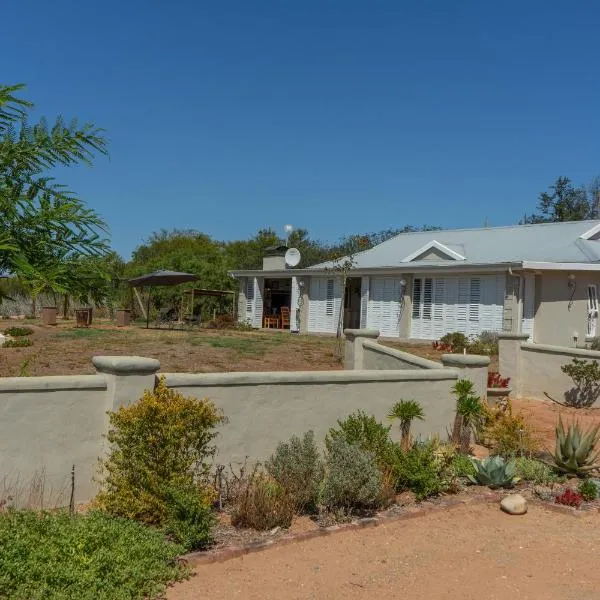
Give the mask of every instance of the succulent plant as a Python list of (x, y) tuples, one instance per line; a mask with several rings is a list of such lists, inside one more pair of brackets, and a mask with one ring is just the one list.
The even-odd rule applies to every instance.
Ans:
[(487, 486), (493, 489), (501, 487), (510, 487), (519, 480), (515, 475), (515, 465), (514, 461), (506, 462), (500, 455), (479, 460), (473, 459), (472, 462), (475, 468), (476, 472), (474, 476), (468, 475), (469, 480), (473, 483)]
[(600, 452), (594, 452), (594, 448), (599, 438), (600, 423), (584, 432), (578, 423), (570, 424), (566, 432), (561, 418), (559, 422), (556, 428), (556, 445), (555, 452), (552, 456), (553, 460), (552, 466), (563, 473), (582, 477), (595, 470), (600, 470), (600, 463), (596, 462)]

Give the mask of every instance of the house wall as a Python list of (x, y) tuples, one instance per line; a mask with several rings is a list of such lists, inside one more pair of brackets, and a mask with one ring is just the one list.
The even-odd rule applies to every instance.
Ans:
[(571, 290), (567, 287), (569, 271), (558, 271), (556, 272), (545, 272), (536, 278), (536, 298), (538, 302), (534, 322), (534, 339), (536, 343), (574, 347), (573, 333), (578, 332), (578, 345), (584, 345), (587, 329), (587, 304), (588, 284), (600, 285), (600, 274), (580, 272), (576, 272), (576, 288), (571, 302)]

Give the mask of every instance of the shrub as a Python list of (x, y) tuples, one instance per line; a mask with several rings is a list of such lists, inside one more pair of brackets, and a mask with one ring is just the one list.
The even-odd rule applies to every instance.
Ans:
[(176, 559), (184, 548), (165, 540), (161, 532), (124, 519), (116, 518), (97, 512), (71, 517), (64, 511), (41, 512), (11, 510), (0, 514), (0, 598), (60, 600), (73, 599), (124, 600), (134, 598), (153, 598), (164, 592), (167, 583), (183, 578), (187, 574)]
[(593, 452), (599, 438), (600, 424), (590, 427), (586, 432), (582, 431), (578, 423), (571, 424), (566, 432), (561, 417), (556, 428), (556, 439), (555, 452), (552, 456), (553, 460), (553, 466), (562, 473), (582, 477), (593, 471), (600, 469), (600, 463), (596, 462), (600, 452)]
[(596, 400), (600, 394), (600, 364), (596, 361), (587, 361), (574, 358), (572, 362), (561, 367), (562, 372), (572, 378), (576, 387), (565, 394), (566, 405), (578, 408), (591, 406)]
[(600, 350), (600, 337), (599, 337), (595, 336), (597, 337), (592, 338), (590, 345), (590, 349), (593, 350)]
[(509, 458), (524, 454), (530, 456), (539, 449), (539, 440), (535, 430), (525, 419), (523, 414), (514, 414), (512, 410), (512, 404), (509, 400), (505, 406), (493, 408), (486, 408), (482, 433), (484, 444), (490, 447), (492, 454), (504, 456)]
[(19, 337), (28, 336), (33, 333), (33, 329), (26, 327), (11, 327), (5, 330), (4, 329), (4, 334), (13, 337)]
[(457, 381), (452, 390), (457, 399), (456, 406), (456, 414), (451, 437), (452, 442), (459, 447), (462, 454), (467, 454), (470, 447), (471, 438), (481, 426), (484, 421), (485, 411), (484, 406), (479, 397), (475, 395), (473, 383), (465, 378)]
[(452, 458), (451, 466), (455, 473), (457, 477), (463, 477), (474, 476), (476, 472), (475, 468), (473, 464), (470, 456), (465, 454), (456, 453)]
[(443, 493), (455, 487), (457, 474), (452, 468), (452, 464), (455, 454), (453, 447), (441, 445), (436, 439), (416, 444), (407, 451), (400, 454), (398, 458), (398, 489), (408, 489), (415, 493), (418, 500)]
[(578, 489), (579, 493), (585, 501), (594, 501), (598, 496), (598, 489), (595, 483), (591, 479), (587, 479), (581, 483)]
[(578, 508), (583, 502), (583, 497), (577, 492), (569, 488), (566, 489), (566, 490), (555, 498), (555, 503), (563, 505), (570, 506)]
[(488, 379), (487, 388), (509, 388), (510, 378), (508, 377), (503, 377), (497, 372), (488, 372)]
[(525, 481), (529, 481), (537, 485), (548, 485), (557, 481), (558, 480), (558, 476), (551, 467), (541, 461), (525, 457), (519, 457), (515, 459), (515, 475)]
[(167, 508), (167, 514), (165, 522), (165, 532), (188, 551), (205, 547), (212, 541), (211, 530), (217, 520), (211, 507), (211, 496), (206, 494), (206, 490), (196, 488), (172, 487), (167, 490), (165, 497)]
[(465, 335), (459, 332), (453, 332), (447, 334), (440, 338), (440, 342), (447, 347), (452, 347), (452, 352), (461, 353), (467, 346), (469, 340)]
[(267, 530), (278, 526), (287, 527), (291, 525), (294, 513), (295, 501), (293, 497), (287, 493), (283, 486), (260, 470), (257, 465), (246, 481), (245, 485), (241, 486), (233, 500), (233, 506), (231, 516), (232, 524), (236, 526), (253, 528), (259, 530)]
[(276, 451), (265, 463), (266, 471), (293, 497), (297, 511), (312, 510), (316, 508), (319, 485), (323, 478), (324, 468), (314, 438), (314, 434), (311, 430), (304, 434), (302, 439), (293, 435), (289, 442), (278, 444)]
[(330, 450), (332, 441), (338, 439), (343, 439), (349, 444), (358, 446), (363, 450), (373, 455), (380, 469), (385, 470), (393, 467), (395, 463), (393, 443), (390, 438), (389, 433), (391, 426), (386, 426), (376, 420), (374, 416), (367, 415), (364, 411), (359, 410), (349, 415), (344, 421), (338, 420), (338, 429), (331, 428), (325, 441), (327, 449)]
[(382, 489), (382, 476), (375, 464), (375, 456), (371, 453), (364, 450), (358, 445), (352, 444), (342, 437), (335, 437), (329, 441), (326, 468), (326, 472), (321, 491), (321, 501), (326, 508), (334, 510), (339, 509), (349, 513), (356, 509), (366, 508), (375, 505)]
[(16, 339), (11, 339), (5, 340), (2, 346), (4, 348), (14, 348), (29, 347), (33, 345), (33, 341), (29, 339), (25, 338), (18, 338)]
[(498, 355), (498, 334), (494, 332), (485, 331), (480, 334), (470, 339), (469, 340), (466, 346), (466, 350), (468, 354), (491, 355)]
[(388, 416), (389, 419), (394, 420), (396, 419), (400, 421), (401, 441), (401, 446), (405, 451), (409, 448), (411, 440), (410, 429), (412, 421), (415, 419), (424, 420), (424, 413), (422, 407), (417, 401), (411, 400), (399, 400), (392, 408)]
[[(140, 401), (128, 407), (122, 407), (116, 412), (109, 413), (110, 429), (107, 437), (111, 445), (110, 453), (102, 463), (102, 488), (96, 500), (96, 505), (111, 514), (136, 519), (148, 524), (164, 525), (169, 521), (171, 527), (181, 499), (195, 492), (208, 503), (209, 493), (202, 483), (208, 472), (207, 459), (215, 452), (211, 444), (216, 435), (214, 427), (225, 420), (210, 401), (184, 397), (181, 393), (167, 388), (162, 378), (153, 392), (146, 391)], [(192, 502), (186, 510), (200, 514), (196, 503)], [(173, 498), (177, 498), (175, 507), (168, 504)]]

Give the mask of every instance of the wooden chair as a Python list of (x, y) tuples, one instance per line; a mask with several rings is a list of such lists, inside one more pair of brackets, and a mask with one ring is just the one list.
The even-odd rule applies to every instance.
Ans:
[(281, 327), (282, 329), (289, 328), (290, 326), (290, 308), (288, 307), (283, 306), (280, 308), (281, 316)]

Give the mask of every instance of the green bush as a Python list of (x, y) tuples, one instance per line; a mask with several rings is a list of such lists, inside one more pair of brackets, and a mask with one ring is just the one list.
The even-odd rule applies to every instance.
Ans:
[(537, 485), (547, 485), (551, 483), (556, 482), (559, 478), (558, 474), (548, 465), (538, 460), (525, 457), (517, 457), (515, 460), (515, 475), (520, 479), (531, 482)]
[(18, 338), (16, 339), (11, 339), (5, 340), (2, 346), (4, 348), (14, 348), (29, 347), (33, 345), (33, 341), (29, 339), (25, 338)]
[(453, 348), (452, 352), (461, 353), (465, 349), (468, 343), (468, 338), (463, 334), (459, 332), (452, 332), (444, 335), (440, 340), (442, 344), (451, 346)]
[(211, 543), (212, 539), (211, 530), (216, 522), (216, 518), (204, 490), (196, 488), (171, 487), (166, 493), (165, 497), (167, 505), (167, 514), (165, 522), (165, 532), (188, 551), (205, 547)]
[[(111, 445), (110, 453), (102, 463), (101, 490), (96, 499), (96, 505), (111, 514), (162, 526), (168, 523), (172, 529), (174, 516), (182, 511), (179, 503), (183, 497), (187, 498), (197, 490), (198, 501), (209, 505), (212, 501), (211, 492), (202, 484), (209, 470), (208, 459), (215, 451), (211, 444), (217, 434), (213, 429), (225, 419), (210, 401), (184, 397), (181, 393), (166, 387), (162, 378), (153, 392), (147, 390), (137, 403), (109, 414), (110, 428), (107, 438)], [(209, 514), (199, 510), (195, 501), (184, 510), (197, 514)], [(174, 497), (178, 499), (174, 507), (169, 504)]]
[(26, 327), (11, 327), (5, 330), (4, 329), (4, 334), (13, 337), (19, 337), (28, 336), (33, 333), (33, 329)]
[(457, 453), (452, 458), (451, 465), (457, 477), (464, 477), (473, 476), (476, 474), (476, 470), (469, 455)]
[(452, 468), (455, 453), (451, 448), (440, 445), (437, 440), (429, 440), (416, 444), (407, 451), (398, 454), (398, 488), (411, 490), (419, 500), (451, 490), (456, 484), (455, 480), (457, 475)]
[(325, 442), (327, 449), (330, 450), (332, 441), (342, 439), (351, 445), (355, 445), (374, 456), (377, 464), (381, 470), (388, 470), (394, 466), (394, 445), (389, 434), (391, 426), (386, 426), (376, 420), (373, 415), (369, 415), (363, 411), (357, 410), (345, 419), (337, 421), (338, 428), (331, 428), (328, 433)]
[(9, 511), (0, 514), (0, 597), (18, 600), (119, 600), (155, 598), (163, 593), (167, 584), (183, 578), (186, 574), (176, 559), (184, 548), (165, 540), (161, 532), (124, 519), (116, 518), (97, 512), (71, 517), (64, 511), (38, 513), (30, 511)]
[(376, 466), (374, 454), (366, 451), (358, 445), (349, 443), (343, 436), (334, 437), (329, 441), (326, 465), (326, 472), (321, 491), (321, 503), (330, 510), (342, 510), (349, 514), (354, 510), (374, 506), (380, 495), (382, 487), (382, 475)]
[(291, 495), (294, 500), (297, 511), (315, 510), (316, 506), (319, 486), (323, 478), (324, 468), (312, 431), (307, 431), (301, 440), (298, 436), (292, 436), (288, 443), (279, 443), (275, 452), (266, 462), (265, 467), (268, 473)]
[(596, 360), (587, 361), (574, 358), (572, 362), (561, 367), (562, 372), (571, 377), (576, 387), (565, 394), (565, 400), (567, 405), (579, 408), (591, 406), (600, 396), (600, 364)]
[(282, 485), (261, 471), (256, 467), (244, 484), (238, 488), (236, 496), (233, 500), (231, 519), (234, 526), (250, 528), (261, 530), (268, 530), (278, 526), (283, 527), (289, 527), (292, 522), (295, 506), (295, 501), (291, 494), (288, 494)]
[(595, 483), (589, 479), (585, 479), (579, 486), (578, 490), (582, 497), (586, 501), (593, 501), (597, 499), (598, 495), (598, 489)]

